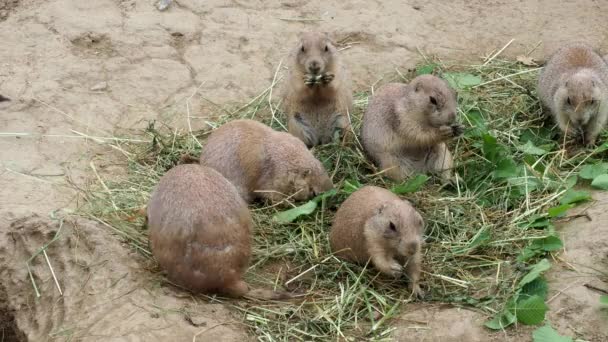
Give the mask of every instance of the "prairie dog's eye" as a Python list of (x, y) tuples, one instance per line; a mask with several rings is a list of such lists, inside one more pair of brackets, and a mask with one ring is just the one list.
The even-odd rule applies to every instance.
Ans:
[(430, 98), (430, 102), (434, 105), (436, 106), (437, 105), (437, 101), (435, 97), (431, 96)]
[(300, 52), (305, 52), (305, 48), (304, 45), (302, 45), (300, 50), (302, 51)]
[(389, 225), (389, 229), (392, 231), (396, 231), (396, 227), (394, 223), (392, 222), (390, 222)]
[(325, 45), (325, 52), (328, 52), (329, 50), (328, 45)]
[(570, 97), (567, 97), (567, 104), (570, 105), (571, 105), (571, 101)]
[(593, 105), (594, 105), (596, 101), (593, 99), (591, 99), (590, 104)]

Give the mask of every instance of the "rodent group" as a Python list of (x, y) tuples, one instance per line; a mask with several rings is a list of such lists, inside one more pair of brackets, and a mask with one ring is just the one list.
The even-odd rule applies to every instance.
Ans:
[[(282, 107), (287, 117), (288, 132), (280, 132), (254, 120), (234, 120), (214, 130), (203, 147), (199, 163), (175, 166), (160, 179), (147, 206), (147, 219), (152, 253), (172, 282), (189, 290), (222, 294), (236, 297), (247, 296), (270, 299), (292, 298), (292, 294), (279, 291), (253, 290), (241, 279), (250, 262), (253, 224), (248, 205), (256, 200), (269, 201), (276, 205), (292, 200), (299, 201), (308, 200), (335, 187), (323, 164), (309, 149), (319, 145), (336, 143), (353, 129), (350, 123), (353, 95), (348, 70), (339, 58), (336, 45), (326, 33), (308, 32), (302, 34), (290, 52), (289, 69), (282, 91)], [(453, 179), (454, 160), (447, 143), (464, 133), (464, 127), (458, 123), (457, 92), (444, 80), (434, 75), (421, 75), (406, 83), (388, 83), (378, 89), (371, 98), (362, 120), (360, 139), (365, 154), (384, 176), (394, 181), (401, 181), (416, 173), (432, 173), (447, 182)], [(337, 209), (329, 237), (331, 251), (341, 259), (373, 267), (387, 277), (407, 277), (410, 291), (415, 297), (423, 298), (420, 280), (424, 241), (424, 218), (412, 203), (381, 187), (364, 186), (351, 194)], [(586, 145), (594, 145), (608, 118), (608, 56), (602, 57), (587, 44), (570, 43), (557, 50), (549, 60), (539, 76), (537, 96), (564, 135), (577, 137)]]

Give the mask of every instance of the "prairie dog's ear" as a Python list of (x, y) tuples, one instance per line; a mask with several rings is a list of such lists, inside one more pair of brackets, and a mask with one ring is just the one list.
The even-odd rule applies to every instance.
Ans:
[(415, 92), (418, 92), (423, 89), (422, 82), (420, 82), (416, 81), (414, 84), (414, 88)]

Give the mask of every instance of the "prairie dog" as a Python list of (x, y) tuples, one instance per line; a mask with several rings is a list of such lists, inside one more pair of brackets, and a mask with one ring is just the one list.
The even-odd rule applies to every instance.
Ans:
[(309, 147), (332, 142), (334, 136), (343, 134), (351, 126), (347, 115), (352, 109), (353, 101), (351, 80), (346, 68), (341, 64), (336, 47), (326, 34), (315, 32), (301, 34), (297, 45), (289, 56), (289, 70), (282, 91), (282, 106), (288, 117), (288, 131), (301, 140)]
[(177, 165), (168, 171), (160, 180), (152, 195), (147, 207), (147, 221), (151, 251), (162, 268), (167, 271), (169, 279), (176, 284), (193, 291), (219, 293), (234, 297), (249, 296), (271, 299), (286, 298), (286, 295), (270, 291), (258, 290), (250, 290), (247, 284), (241, 278), (249, 265), (251, 253), (252, 218), (245, 203), (230, 182), (213, 169), (194, 164)]
[(606, 124), (608, 117), (608, 64), (591, 47), (583, 43), (577, 42), (564, 45), (554, 53), (540, 73), (538, 87), (538, 94), (544, 106), (548, 108), (558, 126), (565, 134), (579, 135), (585, 145), (594, 145), (599, 134)]
[(386, 84), (376, 91), (371, 100), (363, 118), (361, 135), (363, 147), (379, 168), (386, 170), (385, 175), (394, 180), (402, 180), (417, 172), (429, 172), (440, 173), (445, 180), (451, 179), (451, 170), (453, 166), (452, 156), (444, 142), (460, 135), (464, 129), (456, 121), (457, 104), (455, 91), (444, 81), (432, 75), (423, 75), (415, 78), (409, 84), (393, 83)]
[(245, 201), (250, 202), (257, 198), (268, 199), (273, 202), (277, 202), (292, 194), (295, 200), (305, 200), (333, 188), (333, 184), (321, 162), (317, 160), (301, 141), (288, 133), (275, 131), (264, 124), (251, 120), (236, 120), (225, 124), (213, 132), (209, 137), (200, 157), (200, 164), (213, 168), (219, 172), (231, 182)]
[(409, 202), (401, 199), (388, 190), (373, 186), (365, 186), (350, 195), (337, 211), (330, 234), (330, 243), (332, 251), (339, 257), (364, 265), (369, 260), (382, 273), (395, 278), (405, 273), (409, 279), (411, 292), (421, 298), (423, 293), (418, 283), (420, 276), (424, 222), (421, 216)]

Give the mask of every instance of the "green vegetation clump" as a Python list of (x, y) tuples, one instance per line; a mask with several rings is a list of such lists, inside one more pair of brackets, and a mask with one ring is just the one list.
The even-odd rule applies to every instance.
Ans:
[[(433, 175), (419, 175), (401, 184), (389, 182), (366, 158), (356, 135), (350, 134), (342, 142), (313, 148), (313, 153), (324, 163), (337, 188), (307, 203), (255, 204), (251, 207), (255, 225), (253, 253), (254, 258), (245, 278), (256, 287), (283, 288), (306, 295), (298, 300), (283, 302), (258, 302), (217, 298), (231, 305), (258, 340), (378, 340), (389, 338), (393, 329), (391, 322), (413, 302), (404, 279), (387, 279), (371, 267), (344, 262), (331, 255), (328, 238), (334, 213), (349, 194), (364, 185), (376, 185), (390, 189), (415, 205), (426, 220), (423, 275), (421, 284), (427, 293), (425, 301), (472, 307), (488, 316), (487, 328), (502, 329), (514, 323), (539, 324), (545, 319), (547, 284), (542, 275), (550, 266), (551, 253), (563, 249), (552, 222), (576, 204), (590, 199), (589, 193), (573, 189), (575, 185), (587, 183), (602, 188), (608, 187), (607, 165), (602, 163), (607, 144), (588, 150), (566, 147), (553, 123), (545, 119), (535, 93), (538, 70), (515, 62), (496, 60), (481, 66), (445, 65), (427, 60), (414, 70), (381, 80), (375, 87), (390, 81), (407, 82), (418, 74), (433, 73), (447, 80), (459, 92), (459, 118), (468, 129), (462, 137), (450, 143), (459, 177), (453, 184), (443, 184)], [(125, 177), (104, 180), (88, 193), (80, 214), (102, 222), (144, 256), (150, 259), (143, 210), (158, 179), (185, 154), (198, 156), (209, 131), (178, 130), (153, 121), (137, 140), (117, 140), (112, 147), (124, 153), (128, 166)], [(209, 125), (215, 127), (235, 118), (256, 119), (282, 131), (286, 119), (271, 100), (272, 86), (244, 106), (230, 112), (223, 109)], [(370, 92), (356, 93), (354, 113), (350, 113), (353, 130), (358, 135), (362, 116), (367, 106)]]

